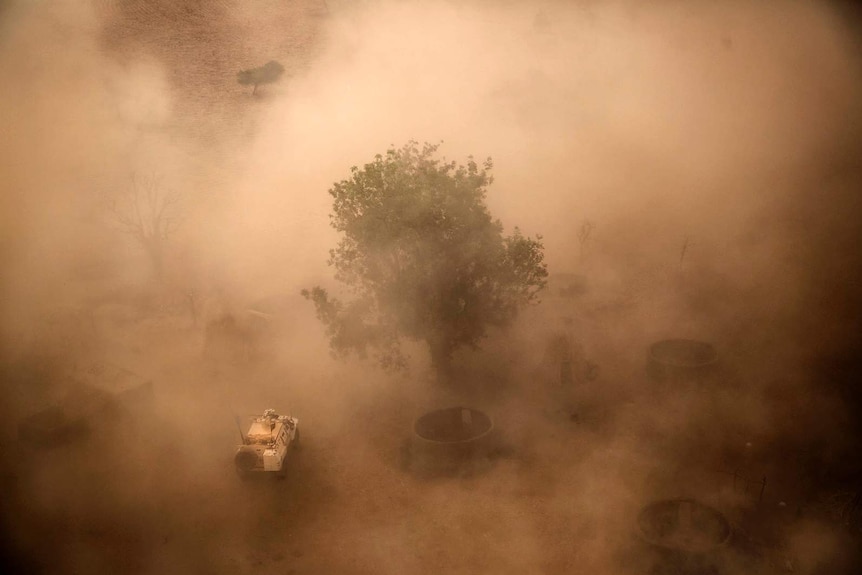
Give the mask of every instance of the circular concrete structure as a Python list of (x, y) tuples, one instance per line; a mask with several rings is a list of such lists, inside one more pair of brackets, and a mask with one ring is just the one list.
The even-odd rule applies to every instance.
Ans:
[(718, 356), (716, 350), (712, 345), (706, 342), (687, 339), (668, 339), (653, 343), (649, 348), (647, 369), (650, 376), (657, 380), (682, 379), (695, 379), (711, 374), (717, 364)]
[(720, 511), (691, 499), (673, 499), (653, 502), (643, 508), (638, 515), (637, 522), (638, 534), (643, 541), (657, 549), (685, 556), (706, 556), (719, 550), (729, 542), (732, 534), (730, 523)]
[(416, 419), (413, 426), (413, 436), (411, 446), (411, 466), (414, 470), (435, 473), (442, 473), (458, 471), (479, 461), (486, 460), (492, 448), (493, 421), (487, 414), (477, 409), (465, 407), (450, 407), (429, 412)]

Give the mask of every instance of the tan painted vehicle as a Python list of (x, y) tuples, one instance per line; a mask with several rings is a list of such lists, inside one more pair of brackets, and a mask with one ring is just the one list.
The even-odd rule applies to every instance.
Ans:
[(252, 417), (247, 432), (243, 434), (241, 426), (240, 431), (243, 443), (238, 448), (234, 457), (234, 461), (237, 473), (241, 479), (246, 479), (255, 474), (264, 473), (273, 475), (280, 478), (285, 476), (287, 459), (290, 452), (298, 448), (299, 442), (298, 418), (286, 415), (279, 415), (272, 409), (267, 409), (262, 416)]

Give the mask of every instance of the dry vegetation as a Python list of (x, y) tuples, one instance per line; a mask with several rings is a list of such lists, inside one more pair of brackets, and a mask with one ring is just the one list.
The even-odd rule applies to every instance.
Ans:
[[(4, 557), (22, 573), (673, 573), (633, 533), (637, 511), (655, 498), (695, 497), (725, 512), (735, 531), (718, 573), (854, 573), (859, 565), (861, 472), (859, 453), (859, 291), (860, 77), (858, 33), (843, 14), (814, 3), (733, 2), (714, 4), (611, 2), (341, 2), (318, 0), (102, 0), (41, 3), (12, 0), (0, 6), (0, 183), (2, 502)], [(488, 199), (493, 215), (545, 240), (552, 279), (545, 296), (510, 332), (493, 334), (480, 351), (458, 354), (459, 385), (434, 385), (422, 348), (413, 349), (410, 373), (388, 375), (358, 361), (334, 362), (301, 287), (332, 282), (325, 260), (336, 240), (328, 226), (328, 186), (387, 147), (411, 139), (438, 141), (451, 158), (493, 156), (497, 178)], [(88, 439), (47, 450), (30, 449), (17, 437), (17, 422), (67, 392), (66, 373), (95, 361), (111, 361), (154, 379), (156, 402), (152, 415), (98, 425)], [(493, 415), (502, 444), (493, 457), (456, 477), (422, 478), (405, 467), (412, 419), (431, 408), (472, 404)], [(234, 474), (235, 416), (271, 407), (300, 417), (304, 443), (284, 481), (240, 482)], [(160, 273), (141, 246), (118, 230), (115, 207), (135, 174), (148, 174), (176, 194), (183, 218), (164, 243)], [(710, 340), (720, 352), (721, 370), (701, 385), (659, 386), (645, 374), (647, 346), (667, 336)], [(264, 346), (219, 357), (204, 353), (207, 323), (232, 314), (250, 334), (243, 311), (265, 300), (274, 317)], [(274, 59), (285, 65), (284, 79), (251, 95), (235, 74)], [(560, 388), (559, 341), (571, 346), (575, 386)]]

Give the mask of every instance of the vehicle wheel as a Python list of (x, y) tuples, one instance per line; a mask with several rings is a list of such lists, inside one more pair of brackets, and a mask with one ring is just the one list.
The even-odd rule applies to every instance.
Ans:
[(254, 468), (257, 464), (257, 454), (252, 450), (248, 448), (241, 448), (235, 455), (234, 460), (236, 471), (238, 475), (241, 479), (248, 479)]

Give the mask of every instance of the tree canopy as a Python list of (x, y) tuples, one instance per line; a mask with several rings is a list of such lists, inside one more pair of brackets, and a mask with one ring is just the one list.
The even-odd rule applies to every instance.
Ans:
[(242, 85), (253, 85), (253, 90), (252, 94), (255, 94), (257, 89), (260, 84), (274, 83), (281, 77), (284, 71), (284, 67), (279, 63), (275, 61), (269, 61), (263, 66), (238, 72), (237, 77), (238, 83)]
[(490, 326), (507, 326), (516, 316), (521, 306), (535, 300), (537, 293), (545, 286), (547, 273), (540, 236), (529, 238), (515, 228), (513, 234), (504, 237), (501, 221), (493, 219), (485, 203), (487, 189), (492, 182), (490, 157), (480, 167), (471, 156), (465, 166), (435, 158), (439, 146), (411, 141), (399, 149), (392, 148), (361, 168), (351, 167), (351, 178), (335, 183), (328, 193), (334, 198), (330, 224), (344, 236), (330, 253), (329, 264), (335, 268), (335, 279), (345, 286), (349, 300), (334, 298), (320, 286), (302, 293), (315, 304), (318, 318), (326, 325), (331, 348), (337, 356), (355, 352), (364, 357), (370, 349), (384, 366), (403, 366), (405, 361), (399, 345), (402, 338), (427, 342), (438, 377), (449, 378), (453, 351), (462, 346), (476, 347)]

